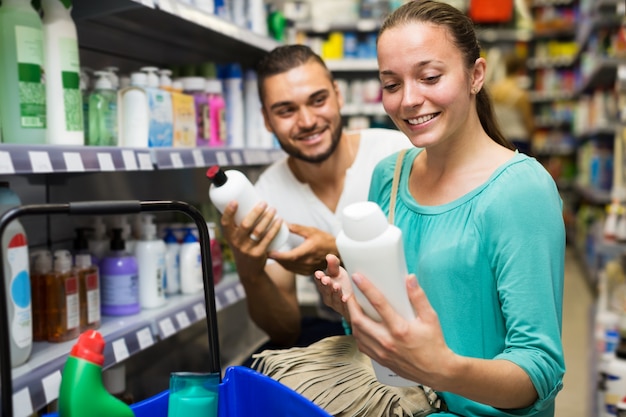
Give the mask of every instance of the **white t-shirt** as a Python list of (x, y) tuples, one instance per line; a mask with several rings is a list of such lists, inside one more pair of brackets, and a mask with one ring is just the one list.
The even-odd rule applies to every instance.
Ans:
[[(287, 156), (269, 166), (260, 176), (255, 185), (261, 197), (270, 207), (274, 207), (277, 211), (278, 216), (287, 222), (317, 228), (336, 236), (341, 229), (340, 216), (343, 208), (355, 202), (367, 200), (373, 169), (381, 159), (402, 149), (413, 147), (407, 136), (397, 130), (376, 128), (360, 130), (361, 138), (356, 157), (352, 165), (347, 171), (343, 190), (335, 212), (333, 212), (314, 194), (309, 185), (299, 182), (289, 168), (287, 162)], [(291, 234), (288, 243), (290, 247), (294, 248), (302, 243), (303, 239), (299, 236)]]

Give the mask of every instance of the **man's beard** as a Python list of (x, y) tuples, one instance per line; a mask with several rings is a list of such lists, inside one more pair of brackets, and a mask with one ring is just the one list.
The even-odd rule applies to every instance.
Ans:
[(332, 133), (331, 139), (331, 143), (328, 149), (322, 153), (310, 156), (302, 153), (300, 150), (288, 144), (283, 144), (280, 140), (279, 143), (283, 151), (287, 153), (290, 156), (299, 160), (311, 163), (320, 163), (328, 159), (334, 152), (339, 144), (342, 134), (342, 127), (340, 124)]

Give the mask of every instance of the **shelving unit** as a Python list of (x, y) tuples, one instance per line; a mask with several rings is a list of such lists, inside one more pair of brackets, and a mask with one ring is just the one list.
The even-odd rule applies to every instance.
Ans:
[[(260, 168), (283, 156), (281, 149), (175, 148), (126, 148), (0, 144), (0, 176), (14, 185), (24, 204), (91, 200), (95, 193), (99, 199), (123, 200), (131, 198), (144, 197), (149, 187), (148, 197), (163, 194), (166, 198), (182, 196), (187, 201), (207, 201), (208, 183), (204, 182), (204, 169), (214, 164), (245, 169)], [(207, 14), (183, 1), (171, 0), (74, 0), (72, 13), (78, 30), (81, 65), (93, 68), (116, 66), (125, 73), (146, 65), (164, 66), (196, 64), (212, 61), (218, 63), (237, 62), (246, 67), (252, 67), (263, 54), (279, 45), (277, 41), (256, 34), (213, 15)], [(131, 358), (205, 319), (204, 294), (171, 296), (164, 308), (143, 311), (136, 315), (121, 317), (103, 317), (99, 330), (107, 342), (104, 369)], [(42, 342), (34, 343), (31, 357), (25, 364), (13, 369), (13, 401), (16, 416), (28, 416), (44, 407), (56, 398), (65, 360), (75, 340), (57, 344)], [(216, 287), (216, 303), (221, 315), (245, 299), (245, 293), (235, 274), (225, 277)], [(53, 220), (38, 219), (30, 228), (23, 220), (27, 233), (47, 234), (48, 242), (68, 241), (71, 229), (61, 217)], [(219, 334), (227, 339), (237, 334), (256, 344), (256, 334), (241, 335), (242, 328), (226, 328)], [(44, 244), (45, 240), (29, 236), (29, 243)]]

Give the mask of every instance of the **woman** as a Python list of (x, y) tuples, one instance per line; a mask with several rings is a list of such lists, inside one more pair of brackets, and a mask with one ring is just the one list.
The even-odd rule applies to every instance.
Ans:
[[(455, 8), (446, 4), (428, 0), (408, 2), (385, 20), (378, 37), (378, 60), (385, 110), (415, 146), (402, 157), (394, 223), (402, 229), (408, 269), (413, 274), (406, 278), (407, 293), (416, 313), (415, 320), (404, 321), (366, 277), (354, 273), (352, 281), (376, 307), (383, 321), (377, 322), (365, 315), (353, 296), (342, 295), (340, 281), (348, 278), (337, 258), (329, 254), (327, 271), (316, 271), (317, 282), (326, 303), (344, 315), (350, 323), (360, 350), (399, 375), (436, 389), (447, 405), (450, 415), (475, 416), (554, 416), (554, 398), (561, 388), (565, 366), (560, 336), (561, 330), (565, 240), (561, 199), (552, 178), (536, 160), (514, 151), (498, 130), (489, 98), (483, 88), (486, 69), (471, 21)], [(391, 156), (379, 163), (373, 175), (369, 197), (388, 212), (396, 157)]]

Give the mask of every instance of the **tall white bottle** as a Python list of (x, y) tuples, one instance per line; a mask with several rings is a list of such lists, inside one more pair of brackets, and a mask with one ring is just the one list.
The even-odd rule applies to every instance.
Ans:
[(157, 237), (157, 228), (153, 221), (155, 216), (149, 215), (144, 215), (141, 229), (141, 238), (136, 242), (135, 253), (138, 265), (139, 293), (139, 300), (141, 308), (154, 308), (163, 306), (166, 302), (165, 293), (165, 261), (166, 249), (165, 242)]
[[(336, 245), (346, 270), (351, 275), (358, 272), (371, 281), (383, 294), (389, 302), (402, 317), (408, 320), (414, 319), (415, 315), (406, 291), (405, 278), (408, 274), (404, 252), (401, 230), (395, 226), (388, 223), (386, 216), (378, 205), (372, 202), (365, 201), (351, 204), (343, 209), (342, 216), (342, 229), (336, 239)], [(392, 371), (372, 361), (377, 378), (381, 383), (397, 386), (414, 386), (418, 383), (400, 377)], [(354, 292), (356, 298), (366, 314), (376, 321), (381, 321), (380, 316), (358, 288), (347, 283), (342, 283), (343, 292)]]
[[(13, 220), (6, 228), (2, 236), (2, 253), (4, 265), (5, 289), (8, 296), (7, 300), (9, 325), (11, 366), (16, 367), (26, 362), (31, 354), (33, 337), (29, 258), (26, 234), (19, 220)], [(5, 212), (14, 207), (21, 205), (19, 198), (9, 187), (9, 183), (4, 182), (0, 184), (0, 214)]]
[(186, 232), (181, 244), (180, 253), (180, 289), (182, 294), (194, 294), (203, 290), (203, 283), (200, 244), (190, 228)]
[(72, 0), (41, 0), (43, 11), (44, 57), (44, 63), (46, 75), (47, 143), (62, 145), (84, 145), (84, 129), (82, 95), (80, 89), (80, 69), (77, 32), (76, 27), (70, 13), (72, 4)]
[(178, 241), (172, 229), (168, 228), (163, 239), (165, 243), (166, 247), (165, 263), (166, 267), (166, 294), (170, 295), (180, 292), (180, 255), (181, 245)]
[(147, 74), (140, 72), (131, 73), (130, 86), (118, 91), (118, 123), (119, 145), (125, 147), (132, 147), (143, 148), (148, 147), (149, 140), (150, 113), (149, 108), (148, 97), (145, 89), (147, 85)]
[[(222, 213), (230, 201), (236, 200), (238, 203), (238, 207), (235, 217), (235, 223), (240, 224), (243, 219), (261, 199), (253, 185), (242, 172), (235, 170), (229, 170), (225, 171), (216, 165), (209, 168), (207, 172), (207, 176), (212, 182), (209, 189), (209, 196), (212, 202), (218, 210)], [(286, 223), (283, 222), (280, 230), (269, 246), (267, 250), (278, 250), (287, 242), (289, 235), (289, 230)]]

